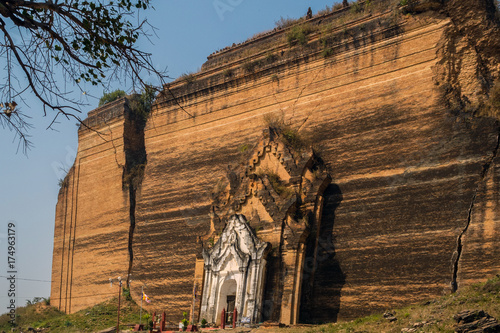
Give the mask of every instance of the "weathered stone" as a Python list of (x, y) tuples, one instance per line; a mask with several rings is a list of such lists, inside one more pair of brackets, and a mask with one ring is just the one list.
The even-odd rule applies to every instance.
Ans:
[(489, 332), (493, 333), (500, 332), (500, 325), (497, 320), (482, 310), (464, 310), (454, 315), (454, 318), (458, 323), (455, 331), (459, 333), (464, 333), (468, 332), (475, 333)]
[(419, 331), (415, 328), (402, 328), (401, 331), (401, 333), (413, 333)]
[(384, 318), (390, 322), (398, 321), (397, 320), (397, 319), (394, 314), (393, 312), (385, 312), (383, 315)]

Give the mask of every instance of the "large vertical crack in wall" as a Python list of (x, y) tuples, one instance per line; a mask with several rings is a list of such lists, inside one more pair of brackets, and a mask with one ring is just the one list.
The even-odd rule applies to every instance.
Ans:
[(473, 210), (475, 205), (479, 190), (486, 180), (486, 177), (498, 153), (499, 148), (500, 144), (500, 126), (497, 129), (497, 142), (495, 147), (493, 150), (491, 155), (483, 166), (478, 184), (475, 189), (471, 201), (468, 211), (467, 221), (464, 227), (460, 233), (457, 239), (457, 245), (456, 249), (453, 254), (452, 259), (452, 273), (451, 290), (454, 294), (458, 289), (458, 285), (457, 278), (458, 280), (459, 263), (461, 258), (463, 247), (463, 243), (462, 239), (465, 234), (469, 228), (471, 223)]
[(132, 96), (129, 100), (128, 106), (125, 113), (124, 136), (125, 165), (123, 169), (123, 175), (122, 184), (124, 192), (128, 190), (129, 206), (129, 222), (128, 245), (129, 261), (126, 285), (129, 288), (131, 272), (132, 271), (134, 255), (133, 250), (133, 240), (136, 223), (136, 201), (137, 191), (141, 184), (143, 179), (144, 171), (147, 161), (147, 155), (145, 147), (144, 134), (144, 130), (149, 112), (149, 107), (143, 103), (142, 97), (136, 96)]

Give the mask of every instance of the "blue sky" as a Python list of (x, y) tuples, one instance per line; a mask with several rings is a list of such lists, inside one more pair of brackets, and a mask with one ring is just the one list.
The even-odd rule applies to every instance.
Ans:
[[(21, 105), (23, 112), (32, 116), (31, 123), (36, 127), (29, 132), (34, 146), (26, 155), (17, 152), (17, 143), (12, 132), (0, 128), (0, 313), (7, 312), (6, 306), (9, 299), (7, 295), (8, 287), (6, 279), (2, 277), (7, 275), (6, 263), (7, 253), (6, 242), (7, 224), (11, 221), (16, 224), (17, 244), (17, 306), (26, 305), (26, 299), (49, 296), (51, 273), (55, 209), (59, 187), (58, 181), (72, 165), (77, 149), (77, 132), (76, 121), (63, 119), (50, 130), (46, 129), (52, 120), (50, 115), (44, 116), (39, 102), (27, 95), (26, 105)], [(288, 0), (151, 0), (155, 10), (150, 10), (142, 14), (156, 29), (150, 43), (145, 39), (139, 43), (142, 49), (153, 54), (154, 64), (159, 68), (167, 67), (169, 76), (175, 78), (185, 73), (198, 71), (208, 55), (217, 50), (245, 40), (257, 33), (272, 29), (281, 17), (297, 18), (305, 15), (309, 6), (316, 12), (341, 1), (312, 0), (308, 1)], [(103, 92), (102, 88), (89, 89), (86, 99), (89, 105), (81, 110), (83, 119), (87, 112), (95, 108)], [(116, 82), (112, 89), (123, 89), (123, 84)]]

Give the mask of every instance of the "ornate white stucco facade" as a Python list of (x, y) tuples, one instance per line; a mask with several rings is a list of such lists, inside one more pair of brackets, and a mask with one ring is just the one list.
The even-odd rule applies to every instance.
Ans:
[(210, 322), (220, 323), (222, 308), (226, 309), (227, 300), (234, 297), (234, 306), (238, 313), (238, 322), (242, 319), (254, 323), (259, 321), (261, 312), (263, 291), (265, 278), (266, 256), (271, 245), (258, 239), (254, 234), (243, 215), (233, 215), (228, 222), (216, 244), (212, 248), (203, 251), (204, 265), (204, 284), (201, 307), (201, 318), (205, 318)]

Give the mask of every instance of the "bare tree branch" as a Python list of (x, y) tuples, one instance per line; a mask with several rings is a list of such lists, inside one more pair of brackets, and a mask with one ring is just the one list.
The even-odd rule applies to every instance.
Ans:
[[(60, 115), (82, 122), (78, 115), (83, 104), (80, 100), (72, 98), (68, 91), (62, 90), (59, 77), (62, 73), (67, 83), (73, 84), (83, 91), (82, 85), (87, 84), (107, 86), (113, 79), (131, 79), (133, 86), (139, 85), (143, 87), (147, 84), (142, 76), (155, 76), (160, 83), (158, 90), (163, 86), (167, 77), (164, 71), (157, 70), (153, 65), (150, 54), (140, 50), (135, 46), (140, 36), (147, 36), (146, 19), (135, 25), (129, 20), (140, 11), (150, 9), (150, 0), (119, 0), (115, 1), (93, 0), (32, 1), (16, 0), (0, 0), (0, 31), (4, 36), (0, 42), (0, 58), (4, 59), (5, 84), (0, 85), (0, 101), (11, 103), (25, 94), (32, 94), (42, 103), (45, 116), (49, 110), (54, 113), (49, 129)], [(8, 109), (0, 110), (0, 125), (14, 130), (26, 150), (30, 147), (27, 123), (19, 108), (7, 115)]]

